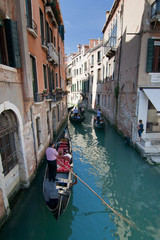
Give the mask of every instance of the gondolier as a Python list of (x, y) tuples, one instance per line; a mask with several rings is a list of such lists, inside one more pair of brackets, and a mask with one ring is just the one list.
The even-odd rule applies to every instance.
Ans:
[(100, 107), (97, 111), (97, 124), (101, 123), (100, 122), (101, 112)]
[[(47, 147), (46, 153), (47, 161), (48, 163), (46, 167), (43, 185), (43, 193), (46, 204), (48, 208), (52, 213), (57, 220), (58, 220), (60, 216), (64, 213), (68, 205), (70, 199), (72, 186), (76, 184), (77, 180), (73, 181), (73, 175), (71, 171), (73, 170), (73, 157), (71, 162), (69, 157), (64, 155), (67, 150), (72, 157), (72, 150), (70, 136), (68, 129), (68, 127), (66, 127), (60, 135), (55, 142), (56, 149), (54, 149), (51, 145), (48, 149)], [(50, 165), (52, 170), (52, 166), (51, 160), (53, 160), (52, 162), (56, 162), (56, 167), (57, 171), (52, 176), (53, 173), (53, 169), (51, 175), (50, 174), (49, 169)], [(55, 179), (55, 181), (49, 181), (49, 179)]]
[(58, 152), (54, 148), (52, 144), (50, 144), (50, 145), (46, 150), (46, 157), (48, 165), (49, 171), (49, 181), (53, 180), (53, 181), (57, 180), (54, 178), (56, 178), (57, 166), (57, 160)]

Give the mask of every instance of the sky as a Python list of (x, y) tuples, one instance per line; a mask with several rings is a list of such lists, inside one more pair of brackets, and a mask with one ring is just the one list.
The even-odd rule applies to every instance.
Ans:
[(69, 57), (70, 53), (74, 53), (78, 52), (77, 45), (79, 44), (83, 45), (84, 44), (89, 44), (89, 39), (94, 39), (103, 38), (102, 29), (105, 23), (106, 19), (106, 11), (111, 10), (111, 8), (114, 2), (114, 0), (59, 0), (63, 19), (65, 28), (65, 52)]

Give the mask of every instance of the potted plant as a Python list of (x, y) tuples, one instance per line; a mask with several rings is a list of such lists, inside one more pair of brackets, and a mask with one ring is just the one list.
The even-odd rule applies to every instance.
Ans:
[(44, 89), (43, 91), (43, 95), (46, 96), (48, 96), (49, 90), (48, 89)]
[(54, 88), (52, 91), (53, 96), (54, 95), (56, 94), (56, 90)]
[(58, 88), (57, 86), (56, 91), (57, 92), (62, 93), (62, 88)]

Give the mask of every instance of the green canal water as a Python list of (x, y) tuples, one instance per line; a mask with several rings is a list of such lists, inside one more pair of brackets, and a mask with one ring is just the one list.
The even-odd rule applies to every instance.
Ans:
[(0, 231), (0, 240), (63, 240), (123, 240), (160, 240), (160, 178), (159, 167), (150, 165), (145, 162), (134, 149), (124, 143), (124, 141), (110, 126), (106, 126), (105, 129), (94, 129), (93, 124), (93, 115), (90, 113), (86, 113), (86, 120), (80, 125), (73, 125), (69, 122), (69, 127), (72, 141), (74, 164), (74, 172), (93, 189), (116, 211), (129, 220), (134, 223), (133, 227), (116, 215), (96, 196), (85, 186), (79, 181), (73, 188), (72, 195), (67, 209), (58, 222), (54, 218), (47, 208), (43, 199), (42, 190), (43, 178), (45, 167), (45, 163), (43, 163), (38, 172), (37, 176), (30, 189), (24, 190), (21, 194), (9, 220)]

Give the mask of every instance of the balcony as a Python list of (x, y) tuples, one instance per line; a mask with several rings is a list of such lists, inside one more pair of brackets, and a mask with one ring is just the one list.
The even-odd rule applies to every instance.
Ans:
[(41, 40), (41, 45), (44, 51), (47, 52), (48, 52), (48, 50), (47, 41), (44, 39)]
[(41, 102), (44, 100), (44, 97), (43, 93), (34, 93), (34, 102), (38, 102), (36, 103)]
[(51, 7), (49, 6), (45, 6), (45, 13), (48, 14), (48, 15), (52, 22), (54, 26), (57, 26), (57, 23), (54, 15)]
[(54, 43), (48, 43), (48, 60), (49, 62), (53, 62), (54, 65), (59, 65), (59, 56), (57, 51), (53, 44)]
[(109, 59), (114, 56), (117, 49), (117, 37), (110, 37), (109, 39), (104, 46), (104, 52), (105, 54)]
[(156, 0), (156, 2), (155, 0), (151, 6), (151, 22), (159, 21), (158, 22), (160, 21), (160, 0)]
[(30, 34), (35, 38), (39, 37), (38, 36), (37, 29), (37, 25), (34, 21), (34, 20), (30, 18), (27, 16), (26, 15), (27, 25), (27, 29)]

